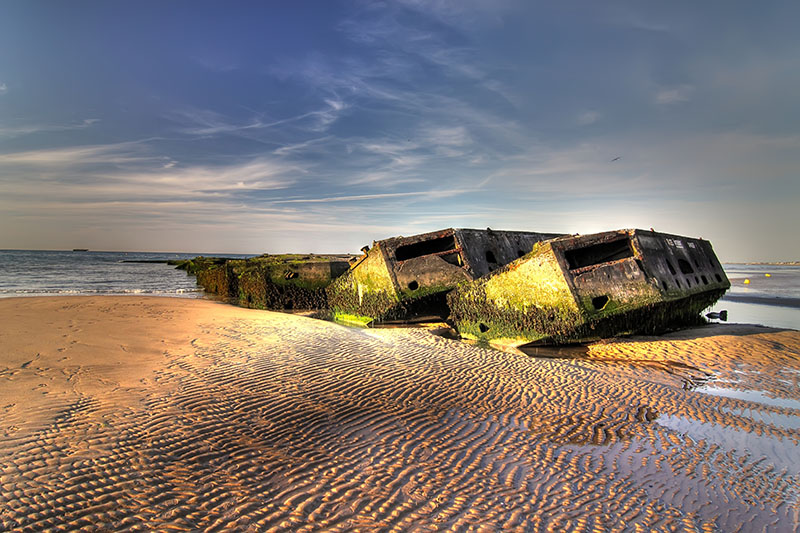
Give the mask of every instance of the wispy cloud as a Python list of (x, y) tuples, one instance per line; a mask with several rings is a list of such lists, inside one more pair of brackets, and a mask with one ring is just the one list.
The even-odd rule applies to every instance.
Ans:
[(2, 95), (8, 92), (8, 88), (6, 83), (0, 83), (0, 95)]
[(439, 199), (452, 197), (472, 192), (476, 192), (476, 189), (457, 189), (443, 190), (433, 190), (406, 192), (353, 195), (328, 197), (308, 198), (295, 198), (276, 200), (272, 203), (278, 204), (293, 203), (320, 203), (347, 202), (385, 199), (392, 198), (415, 197), (422, 197), (428, 199)]
[(316, 151), (321, 146), (323, 146), (336, 139), (330, 135), (316, 138), (284, 145), (274, 150), (273, 154), (277, 156), (288, 156), (297, 154), (301, 155)]
[(657, 91), (654, 98), (656, 103), (662, 105), (666, 105), (689, 101), (694, 88), (689, 85), (679, 85), (681, 86), (667, 88), (663, 88)]
[(0, 126), (0, 138), (12, 138), (40, 133), (55, 132), (78, 130), (89, 128), (94, 124), (100, 122), (100, 119), (94, 118), (86, 119), (79, 122), (64, 124), (38, 124), (10, 125)]
[(588, 125), (593, 124), (602, 118), (602, 114), (597, 111), (590, 110), (580, 114), (577, 119), (577, 123), (580, 125)]
[(259, 135), (265, 131), (274, 128), (292, 126), (302, 130), (312, 131), (317, 133), (326, 131), (340, 116), (348, 107), (344, 101), (338, 98), (332, 97), (323, 99), (318, 108), (282, 119), (270, 120), (261, 113), (257, 113), (243, 120), (238, 120), (218, 112), (204, 109), (185, 109), (171, 113), (168, 117), (179, 124), (178, 132), (191, 136), (210, 137), (225, 135), (241, 136), (253, 139), (260, 139)]
[[(308, 171), (297, 165), (262, 157), (252, 158), (231, 164), (181, 165), (177, 160), (158, 154), (150, 145), (151, 139), (133, 142), (51, 149), (46, 149), (0, 154), (0, 171), (6, 178), (4, 188), (6, 193), (34, 197), (66, 199), (140, 198), (147, 201), (208, 195), (227, 196), (248, 192), (281, 189), (290, 186)], [(41, 182), (46, 182), (48, 186), (42, 187)]]
[(297, 118), (297, 120), (311, 116), (314, 120), (310, 128), (316, 132), (324, 132), (333, 124), (348, 107), (343, 100), (336, 98), (326, 98), (323, 102), (327, 105), (322, 109), (305, 114)]
[(399, 3), (410, 9), (423, 13), (445, 24), (467, 29), (470, 28), (502, 25), (502, 16), (514, 8), (514, 3), (506, 0), (497, 0), (489, 3), (478, 0), (435, 0), (431, 1), (421, 0), (400, 0)]
[(101, 163), (108, 164), (124, 164), (155, 161), (157, 156), (146, 153), (145, 141), (132, 141), (128, 142), (100, 145), (79, 146), (63, 148), (30, 150), (0, 154), (0, 164), (17, 164), (64, 168), (79, 165), (84, 165)]

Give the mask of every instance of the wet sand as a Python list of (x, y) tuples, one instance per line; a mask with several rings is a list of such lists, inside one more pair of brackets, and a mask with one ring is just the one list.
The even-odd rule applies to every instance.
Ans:
[(548, 359), (503, 353), (432, 335), (423, 329), (355, 329), (298, 316), (243, 309), (209, 301), (134, 296), (0, 299), (0, 530), (285, 531), (794, 531), (800, 522), (800, 332), (739, 325), (715, 325), (656, 338), (633, 338), (592, 346), (583, 358)]

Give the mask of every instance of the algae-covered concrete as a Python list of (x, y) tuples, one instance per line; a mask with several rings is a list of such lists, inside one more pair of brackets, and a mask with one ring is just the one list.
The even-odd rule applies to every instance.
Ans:
[(231, 301), (241, 306), (261, 309), (282, 310), (300, 309), (304, 310), (327, 309), (327, 296), (324, 290), (334, 279), (346, 271), (353, 256), (347, 255), (317, 255), (283, 254), (279, 255), (266, 255), (245, 259), (232, 259), (197, 257), (178, 266), (197, 277), (197, 283), (210, 293)]
[(575, 342), (630, 333), (652, 333), (701, 322), (699, 313), (722, 296), (730, 284), (708, 241), (642, 230), (620, 230), (591, 235), (559, 237), (539, 244), (527, 255), (473, 282), (461, 284), (447, 296), (452, 318), (461, 336), (507, 345), (517, 345), (535, 341), (551, 343)]
[(474, 280), (531, 251), (536, 243), (555, 237), (560, 234), (511, 231), (503, 231), (448, 228), (443, 230), (407, 237), (396, 237), (374, 242), (373, 247), (342, 276), (327, 288), (328, 300), (335, 317), (339, 320), (364, 324), (389, 321), (407, 321), (422, 317), (446, 318), (449, 312), (444, 294), (460, 283)]

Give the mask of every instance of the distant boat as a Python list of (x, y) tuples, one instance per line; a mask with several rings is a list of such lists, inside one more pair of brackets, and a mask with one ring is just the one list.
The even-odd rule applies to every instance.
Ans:
[(75, 248), (71, 251), (76, 252), (88, 252), (89, 250), (90, 249), (82, 248)]

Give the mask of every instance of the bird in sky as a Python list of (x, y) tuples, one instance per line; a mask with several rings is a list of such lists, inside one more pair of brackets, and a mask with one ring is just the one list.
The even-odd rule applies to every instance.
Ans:
[(618, 156), (614, 158), (610, 161), (613, 162), (617, 161), (621, 159), (621, 156)]

